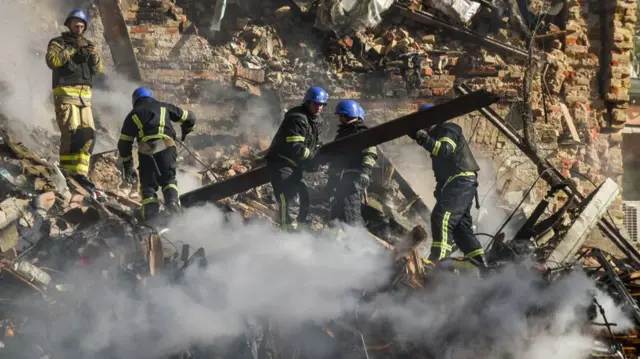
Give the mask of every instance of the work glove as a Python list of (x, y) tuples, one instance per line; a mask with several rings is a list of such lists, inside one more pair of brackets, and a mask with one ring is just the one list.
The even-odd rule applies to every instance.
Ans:
[(181, 137), (181, 141), (183, 141), (185, 140), (187, 135), (193, 131), (193, 127), (181, 127), (182, 134)]
[(317, 171), (318, 169), (322, 164), (320, 160), (321, 156), (318, 156), (319, 151), (319, 147), (315, 149), (310, 149), (310, 153), (305, 162), (305, 168), (306, 168), (312, 171)]
[(358, 185), (363, 189), (368, 187), (370, 183), (370, 177), (369, 175), (365, 173), (361, 173), (357, 181)]
[(86, 47), (85, 48), (88, 53), (88, 54), (93, 55), (97, 54), (98, 49), (97, 48), (93, 42), (89, 41)]
[(429, 136), (426, 130), (419, 130), (412, 134), (409, 134), (409, 137), (416, 141), (419, 145), (423, 145)]
[(123, 162), (124, 172), (124, 176), (125, 182), (132, 185), (136, 183), (137, 179), (137, 177), (135, 169), (132, 160), (127, 161)]

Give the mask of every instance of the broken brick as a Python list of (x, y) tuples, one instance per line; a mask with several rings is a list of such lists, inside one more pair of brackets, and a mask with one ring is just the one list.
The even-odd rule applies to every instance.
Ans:
[(148, 33), (149, 31), (149, 27), (147, 26), (132, 26), (129, 31), (133, 34), (142, 33)]
[(35, 207), (47, 211), (54, 205), (56, 200), (56, 196), (54, 192), (45, 192), (38, 196), (35, 200)]
[(264, 83), (265, 81), (265, 71), (262, 69), (248, 69), (242, 66), (236, 66), (236, 76), (253, 82), (257, 84)]
[(234, 81), (234, 86), (238, 88), (242, 89), (257, 97), (261, 96), (261, 92), (260, 88), (252, 84), (245, 80), (241, 79), (236, 79), (235, 83)]

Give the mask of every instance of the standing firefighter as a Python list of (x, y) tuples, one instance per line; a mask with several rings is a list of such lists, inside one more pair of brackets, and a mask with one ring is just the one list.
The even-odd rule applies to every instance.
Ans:
[[(452, 249), (451, 238), (464, 253), (466, 258), (482, 269), (486, 268), (485, 254), (481, 244), (474, 234), (472, 228), (471, 206), (478, 190), (477, 173), (480, 169), (462, 132), (461, 127), (454, 123), (445, 123), (433, 127), (427, 131), (420, 130), (409, 136), (431, 154), (432, 166), (436, 180), (436, 189), (434, 193), (437, 202), (431, 216), (431, 221), (433, 240), (429, 257), (428, 264), (432, 267), (439, 261), (443, 260)], [(428, 104), (420, 106), (420, 111), (430, 108), (432, 104)]]
[(93, 76), (102, 72), (103, 64), (95, 45), (83, 36), (88, 24), (88, 17), (85, 11), (78, 9), (72, 11), (65, 20), (65, 24), (70, 30), (51, 40), (48, 45), (46, 56), (46, 63), (52, 71), (52, 82), (56, 119), (61, 133), (60, 156), (61, 167), (68, 171), (83, 185), (99, 192), (89, 181), (87, 177), (92, 153), (95, 145), (95, 129), (91, 106)]
[[(271, 175), (271, 181), (278, 204), (282, 229), (290, 231), (297, 229), (298, 222), (306, 224), (308, 218), (310, 205), (308, 189), (303, 181), (303, 171), (314, 169), (313, 161), (319, 148), (319, 126), (321, 119), (320, 115), (328, 100), (328, 93), (320, 87), (310, 87), (303, 98), (303, 104), (287, 111), (268, 151), (267, 162)], [(291, 206), (297, 195), (300, 200), (300, 208), (297, 220), (293, 219)]]
[(132, 99), (133, 109), (124, 120), (118, 145), (118, 149), (124, 168), (124, 173), (126, 181), (131, 184), (135, 183), (136, 175), (133, 163), (132, 152), (133, 141), (137, 139), (140, 182), (142, 197), (141, 217), (145, 220), (153, 219), (159, 212), (160, 208), (157, 195), (158, 186), (162, 189), (166, 209), (173, 214), (181, 210), (176, 177), (176, 166), (177, 152), (175, 143), (176, 139), (176, 132), (171, 122), (177, 122), (181, 123), (182, 141), (187, 134), (193, 131), (195, 124), (195, 117), (192, 112), (180, 108), (173, 105), (155, 100), (152, 91), (142, 86), (133, 92)]
[[(377, 160), (377, 150), (374, 145), (360, 152), (346, 153), (332, 160), (330, 170), (331, 176), (328, 187), (333, 194), (334, 200), (330, 215), (331, 219), (337, 219), (354, 226), (363, 226), (364, 222), (361, 211), (361, 203), (365, 192), (370, 182), (371, 171)], [(363, 123), (364, 117), (364, 110), (355, 100), (343, 100), (336, 105), (335, 113), (341, 121), (335, 139), (336, 140), (364, 131), (369, 128)]]

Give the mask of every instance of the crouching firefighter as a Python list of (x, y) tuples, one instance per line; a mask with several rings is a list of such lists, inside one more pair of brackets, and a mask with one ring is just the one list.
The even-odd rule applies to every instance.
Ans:
[[(469, 260), (482, 270), (486, 269), (485, 253), (479, 241), (473, 232), (472, 226), (471, 207), (475, 197), (477, 203), (477, 173), (480, 169), (463, 134), (460, 126), (451, 122), (431, 127), (428, 131), (420, 130), (409, 136), (430, 153), (436, 181), (436, 189), (434, 193), (436, 203), (431, 216), (431, 222), (433, 241), (427, 263), (429, 267), (434, 267), (439, 261), (443, 260), (452, 249), (452, 238), (465, 255), (465, 259)], [(434, 105), (428, 104), (420, 106), (420, 111), (426, 110)]]
[[(314, 161), (320, 146), (319, 139), (319, 125), (321, 121), (320, 115), (329, 98), (326, 91), (319, 87), (312, 87), (307, 90), (302, 105), (292, 108), (285, 114), (284, 119), (273, 139), (267, 154), (267, 164), (271, 177), (271, 182), (279, 208), (281, 226), (283, 230), (292, 231), (297, 230), (298, 223), (307, 224), (310, 207), (308, 188), (303, 181), (303, 171), (312, 170), (316, 167)], [(291, 206), (297, 195), (299, 199), (300, 205), (298, 216), (294, 220)]]
[(187, 134), (193, 131), (195, 124), (195, 117), (193, 113), (173, 105), (155, 100), (152, 91), (141, 86), (133, 92), (132, 99), (133, 109), (124, 120), (118, 144), (118, 149), (124, 169), (125, 180), (130, 184), (134, 184), (137, 180), (133, 162), (132, 151), (133, 140), (137, 140), (138, 146), (138, 167), (142, 198), (141, 216), (143, 220), (151, 220), (159, 213), (160, 207), (158, 200), (157, 191), (160, 186), (163, 194), (165, 209), (172, 213), (180, 212), (181, 209), (176, 177), (176, 161), (177, 157), (176, 140), (176, 132), (171, 122), (180, 122), (183, 141)]
[(97, 47), (89, 40), (83, 36), (88, 26), (88, 15), (84, 10), (76, 9), (69, 13), (64, 24), (70, 30), (49, 41), (46, 54), (46, 64), (52, 71), (52, 83), (56, 121), (61, 134), (61, 140), (59, 153), (61, 167), (83, 186), (97, 197), (104, 197), (104, 193), (88, 180), (88, 176), (91, 156), (95, 146), (95, 126), (91, 108), (93, 77), (102, 72), (103, 64)]
[[(330, 177), (328, 187), (334, 199), (330, 215), (331, 220), (337, 219), (353, 226), (364, 226), (364, 221), (361, 210), (361, 203), (366, 190), (370, 183), (371, 172), (378, 158), (377, 150), (374, 145), (359, 152), (345, 153), (331, 161), (330, 170)], [(343, 100), (336, 105), (335, 112), (340, 122), (335, 140), (337, 140), (369, 129), (363, 122), (365, 116), (363, 108), (354, 100)]]

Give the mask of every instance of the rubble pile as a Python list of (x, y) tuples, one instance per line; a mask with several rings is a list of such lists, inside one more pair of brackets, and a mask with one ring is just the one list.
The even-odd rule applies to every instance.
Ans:
[[(84, 292), (98, 292), (115, 280), (120, 291), (134, 290), (142, 302), (147, 287), (151, 290), (153, 277), (170, 277), (178, 286), (186, 268), (193, 266), (207, 267), (207, 261), (202, 248), (192, 254), (183, 248), (163, 244), (164, 236), (153, 229), (139, 224), (130, 211), (137, 204), (110, 192), (107, 203), (98, 202), (72, 180), (58, 176), (55, 165), (45, 162), (8, 136), (2, 137), (8, 139), (2, 147), (3, 155), (2, 189), (6, 199), (0, 205), (3, 216), (1, 236), (0, 279), (3, 295), (0, 302), (1, 352), (15, 358), (55, 357), (57, 350), (67, 353), (84, 350), (70, 341), (64, 344), (48, 342), (57, 335), (47, 335), (30, 324), (32, 320), (63, 324), (70, 310), (84, 307), (82, 300)], [(354, 314), (335, 318), (325, 323), (305, 324), (305, 335), (333, 350), (333, 357), (375, 356), (385, 358), (407, 355), (419, 358), (431, 358), (441, 350), (430, 340), (415, 340), (397, 334), (377, 307), (383, 303), (404, 303), (410, 307), (412, 300), (449, 286), (451, 282), (439, 282), (426, 275), (419, 251), (427, 236), (424, 228), (399, 214), (401, 197), (383, 204), (388, 207), (380, 213), (391, 214), (398, 231), (393, 245), (371, 234), (371, 240), (388, 249), (389, 256), (395, 260), (394, 274), (382, 288), (368, 288)], [(528, 269), (548, 285), (567, 277), (581, 266), (621, 303), (626, 305), (636, 286), (640, 265), (632, 260), (614, 258), (596, 249), (587, 248), (577, 253), (577, 260), (551, 271), (540, 266)], [(262, 348), (260, 357), (287, 358), (295, 352), (311, 350), (307, 355), (313, 356), (313, 349), (280, 332), (268, 318), (247, 321), (247, 333), (237, 339), (248, 345), (216, 345), (214, 350), (209, 343), (175, 343), (185, 347), (172, 350), (173, 355), (201, 358), (225, 352), (225, 357), (252, 358), (251, 347)], [(219, 202), (218, 206), (232, 212), (241, 212), (245, 218), (273, 218), (274, 207), (265, 199), (264, 188)], [(611, 337), (607, 331), (616, 323), (606, 322), (605, 328), (594, 330), (593, 335), (599, 340), (594, 357), (624, 353), (628, 358), (637, 356), (638, 337), (635, 331)], [(518, 243), (507, 244), (497, 237), (494, 255), (506, 263), (525, 253), (533, 254), (533, 258), (544, 258), (550, 246), (562, 236), (544, 236), (536, 250)], [(553, 303), (535, 304), (528, 309), (531, 322), (539, 326), (551, 321), (555, 308)], [(600, 307), (593, 303), (574, 325), (589, 331)], [(69, 284), (68, 275), (79, 271), (91, 279), (85, 288), (77, 288)], [(474, 276), (475, 270), (454, 259), (449, 262), (452, 271)], [(452, 327), (447, 329), (450, 343), (464, 342), (467, 334)], [(212, 170), (218, 174), (246, 162), (225, 161)], [(109, 170), (109, 156), (102, 154), (95, 171)], [(385, 184), (376, 179), (371, 198), (381, 195)], [(571, 221), (569, 216), (556, 229), (560, 235)], [(465, 347), (461, 346), (454, 354), (464, 357)], [(107, 351), (93, 354), (103, 358), (111, 354)], [(473, 333), (474, 337), (486, 335), (489, 341), (491, 334)], [(378, 180), (386, 172), (378, 167)], [(101, 308), (118, 314), (118, 308)], [(463, 310), (483, 310), (472, 305)], [(397, 193), (397, 188), (384, 194)], [(86, 313), (89, 319), (96, 314)], [(311, 182), (314, 187), (323, 185)]]
[[(138, 60), (145, 79), (162, 97), (186, 104), (194, 102), (187, 89), (210, 82), (219, 86), (230, 83), (254, 96), (261, 96), (265, 89), (277, 90), (284, 99), (297, 98), (309, 85), (309, 79), (323, 86), (336, 97), (351, 97), (358, 98), (451, 96), (455, 79), (476, 77), (472, 83), (496, 91), (508, 99), (518, 99), (523, 70), (508, 56), (488, 52), (478, 47), (471, 52), (468, 43), (452, 38), (452, 32), (426, 26), (396, 14), (391, 22), (385, 21), (372, 30), (366, 29), (340, 36), (327, 36), (319, 33), (314, 37), (308, 37), (308, 20), (297, 6), (273, 1), (259, 4), (260, 13), (239, 15), (230, 8), (227, 12), (223, 29), (215, 34), (214, 46), (210, 47), (200, 35), (207, 36), (206, 28), (198, 29), (194, 23), (207, 24), (210, 13), (204, 12), (200, 3), (181, 3), (184, 8), (160, 1), (152, 3), (136, 4), (130, 6), (125, 16), (131, 27), (132, 44), (138, 53)], [(522, 46), (521, 34), (505, 32), (511, 28), (502, 23), (496, 42), (515, 49)], [(180, 21), (162, 12), (168, 5), (180, 16)], [(187, 20), (183, 13), (193, 15), (195, 23)], [(156, 14), (152, 21), (147, 18), (148, 13)], [(186, 35), (179, 44), (180, 32)], [(454, 36), (456, 30), (465, 32), (464, 28), (454, 28)], [(165, 14), (164, 21), (158, 15)]]
[[(167, 242), (162, 232), (138, 222), (133, 210), (140, 205), (119, 191), (119, 172), (113, 152), (96, 155), (90, 176), (104, 186), (108, 195), (107, 202), (99, 202), (72, 179), (65, 179), (54, 164), (41, 159), (7, 134), (3, 134), (1, 186), (5, 200), (0, 205), (3, 222), (0, 237), (0, 284), (4, 289), (0, 304), (0, 321), (4, 334), (0, 339), (0, 350), (17, 358), (38, 358), (55, 355), (59, 343), (48, 343), (52, 339), (30, 326), (31, 320), (59, 323), (65, 318), (65, 311), (82, 305), (83, 293), (102, 290), (115, 280), (117, 291), (135, 290), (142, 302), (153, 278), (172, 278), (169, 285), (178, 285), (187, 267), (195, 266), (206, 267), (208, 257), (202, 248), (191, 255), (186, 239), (182, 247)], [(376, 315), (378, 306), (389, 299), (410, 306), (413, 298), (420, 298), (451, 284), (437, 282), (423, 267), (423, 248), (427, 238), (425, 216), (415, 205), (417, 200), (388, 160), (383, 157), (383, 166), (375, 168), (371, 187), (363, 207), (371, 241), (388, 250), (388, 258), (394, 262), (393, 276), (381, 288), (365, 288), (356, 316), (346, 315), (329, 321), (304, 325), (311, 338), (333, 348), (337, 357), (372, 355), (389, 358), (405, 355), (422, 358), (432, 358), (440, 350), (429, 340), (418, 340), (396, 334), (384, 315)], [(584, 266), (587, 272), (624, 307), (640, 319), (640, 312), (634, 299), (640, 263), (631, 258), (615, 258), (597, 249), (585, 248), (557, 266), (548, 266), (548, 259), (571, 232), (584, 207), (578, 206), (562, 209), (532, 229), (533, 242), (523, 237), (507, 241), (501, 233), (494, 237), (489, 256), (502, 267), (529, 258), (538, 264), (525, 270), (551, 286)], [(276, 208), (268, 185), (217, 202), (217, 206), (246, 220), (266, 220), (277, 226)], [(304, 347), (294, 338), (279, 332), (269, 318), (256, 322), (248, 320), (250, 336), (239, 338), (254, 347), (260, 347), (273, 358), (284, 358)], [(203, 181), (217, 182), (260, 165), (261, 152), (250, 151), (247, 145), (241, 158), (231, 157), (222, 150), (214, 154), (218, 158), (210, 165), (198, 157), (205, 170), (202, 174)], [(307, 176), (314, 203), (311, 231), (321, 236), (316, 240), (348, 240), (341, 228), (331, 226), (326, 220), (328, 203), (321, 201), (326, 180), (321, 173)], [(638, 336), (635, 331), (612, 336), (605, 330), (613, 324), (607, 321), (604, 330), (597, 329), (592, 333), (604, 344), (597, 348), (603, 356), (622, 353), (631, 358), (637, 351)], [(253, 357), (246, 346), (216, 345), (216, 350), (209, 348), (210, 343), (185, 343), (171, 350), (175, 355), (208, 356), (224, 347), (229, 357)], [(531, 323), (544, 323), (552, 318), (555, 310), (553, 303), (545, 303), (541, 309), (537, 303), (527, 310)], [(465, 261), (454, 258), (444, 262), (443, 268), (473, 276), (478, 274), (476, 268), (465, 265)], [(599, 307), (594, 303), (574, 325), (589, 332)], [(74, 288), (68, 281), (68, 276), (79, 271), (92, 280), (85, 288)], [(468, 340), (457, 328), (447, 328), (451, 342)], [(107, 309), (117, 313), (118, 307)]]

